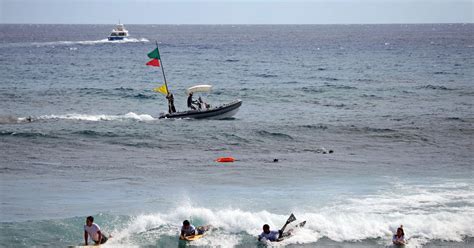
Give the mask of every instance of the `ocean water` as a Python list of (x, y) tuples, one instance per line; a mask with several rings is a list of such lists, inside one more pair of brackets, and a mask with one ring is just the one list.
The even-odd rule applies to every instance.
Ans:
[[(68, 246), (83, 243), (82, 227), (86, 216), (93, 215), (102, 229), (114, 236), (108, 243), (110, 247), (174, 247), (178, 246), (259, 247), (268, 245), (255, 241), (264, 223), (278, 229), (291, 213), (308, 224), (278, 246), (303, 247), (388, 247), (394, 229), (403, 223), (410, 247), (474, 247), (474, 197), (473, 165), (474, 111), (474, 24), (432, 24), (420, 25), (126, 25), (132, 36), (124, 41), (108, 42), (106, 38), (113, 26), (107, 25), (0, 25), (0, 247)], [(185, 89), (196, 84), (213, 84), (213, 92), (203, 97), (214, 105), (242, 98), (243, 104), (235, 118), (226, 120), (162, 120), (157, 117), (167, 110), (165, 97), (151, 90), (163, 82), (160, 69), (145, 66), (148, 52), (155, 48), (155, 41), (159, 42), (163, 65), (178, 111), (186, 108)], [(190, 244), (178, 242), (178, 230), (183, 219), (190, 219), (195, 225), (212, 224), (215, 228), (207, 237)], [(213, 161), (220, 156), (234, 156), (238, 161), (221, 165)]]

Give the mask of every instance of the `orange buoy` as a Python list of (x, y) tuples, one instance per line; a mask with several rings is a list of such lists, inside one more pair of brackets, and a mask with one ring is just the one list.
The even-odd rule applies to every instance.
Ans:
[(216, 159), (216, 162), (233, 162), (236, 160), (232, 157), (220, 157)]

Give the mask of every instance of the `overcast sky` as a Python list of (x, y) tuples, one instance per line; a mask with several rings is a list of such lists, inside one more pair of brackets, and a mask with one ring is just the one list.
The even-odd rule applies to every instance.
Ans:
[(120, 19), (122, 23), (129, 24), (332, 24), (377, 23), (474, 23), (474, 0), (305, 0), (286, 0), (282, 1), (268, 0), (213, 0), (98, 0), (0, 0), (0, 23), (37, 23), (60, 24), (114, 24)]

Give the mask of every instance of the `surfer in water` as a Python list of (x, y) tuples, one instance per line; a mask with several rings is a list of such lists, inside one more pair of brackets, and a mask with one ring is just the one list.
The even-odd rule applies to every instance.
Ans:
[(92, 241), (96, 244), (103, 244), (109, 239), (104, 235), (103, 235), (98, 225), (94, 223), (94, 219), (91, 215), (86, 218), (86, 223), (84, 226), (84, 238), (86, 247), (88, 245), (89, 237), (90, 237)]
[(263, 227), (263, 231), (258, 237), (258, 241), (262, 241), (262, 239), (265, 239), (271, 241), (277, 241), (281, 234), (281, 232), (280, 230), (276, 231), (272, 231), (271, 232), (270, 227), (268, 224), (264, 224)]
[[(272, 231), (270, 230), (270, 226), (268, 224), (264, 224), (263, 227), (263, 231), (258, 237), (258, 241), (267, 240), (272, 242), (277, 241), (281, 241), (285, 238), (291, 236), (294, 229), (290, 229), (290, 230), (285, 232), (286, 227), (292, 222), (296, 220), (296, 218), (292, 213), (289, 218), (287, 220), (284, 225), (280, 230), (276, 231)], [(296, 227), (302, 227), (305, 225), (306, 221), (304, 221), (295, 226)]]
[(209, 226), (200, 226), (197, 228), (196, 229), (193, 225), (192, 226), (188, 220), (184, 220), (181, 229), (180, 239), (186, 239), (186, 237), (197, 235), (201, 235), (205, 233), (209, 228)]
[(394, 235), (393, 236), (392, 241), (394, 245), (405, 245), (406, 243), (406, 239), (405, 241), (404, 234), (403, 225), (402, 225), (397, 229), (397, 233)]

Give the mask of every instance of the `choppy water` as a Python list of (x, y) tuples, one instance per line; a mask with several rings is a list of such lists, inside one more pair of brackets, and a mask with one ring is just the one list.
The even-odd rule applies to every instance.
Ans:
[[(282, 225), (291, 211), (308, 225), (281, 245), (313, 247), (383, 247), (389, 245), (391, 233), (402, 223), (413, 247), (472, 247), (474, 214), (473, 169), (474, 24), (445, 25), (321, 25), (207, 26), (127, 25), (132, 37), (124, 41), (110, 42), (105, 40), (112, 27), (104, 25), (0, 25), (0, 218), (0, 245), (7, 247), (81, 244), (84, 216), (95, 215), (97, 224), (114, 235), (109, 245), (170, 247), (187, 245), (177, 241), (179, 224), (186, 218), (197, 224), (213, 224), (217, 229), (193, 246), (254, 247), (262, 224), (268, 223), (275, 228)], [(159, 113), (167, 111), (165, 98), (151, 90), (162, 82), (159, 69), (146, 67), (147, 52), (154, 50), (154, 40), (159, 40), (164, 67), (178, 109), (185, 109), (185, 88), (202, 83), (215, 85), (213, 93), (205, 98), (213, 104), (224, 103), (239, 98), (244, 101), (239, 113), (231, 120), (158, 120)], [(239, 160), (231, 164), (218, 164), (212, 161), (221, 156), (233, 156)]]

